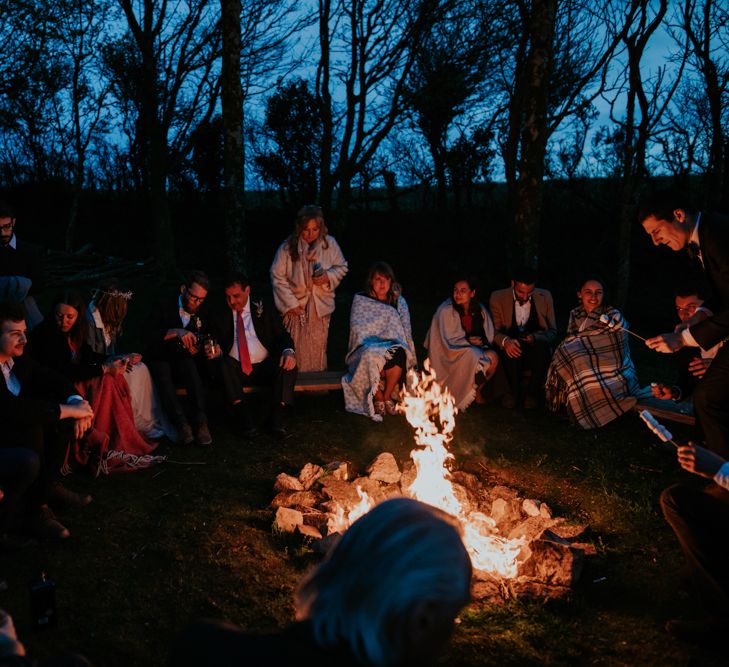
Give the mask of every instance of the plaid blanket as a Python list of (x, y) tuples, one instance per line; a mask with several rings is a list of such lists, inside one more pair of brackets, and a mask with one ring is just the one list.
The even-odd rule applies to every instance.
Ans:
[(353, 301), (350, 319), (350, 332), (348, 352), (345, 360), (350, 371), (341, 379), (346, 411), (368, 416), (375, 421), (381, 421), (382, 417), (374, 412), (373, 397), (380, 380), (380, 374), (386, 362), (392, 355), (394, 348), (401, 347), (406, 351), (408, 370), (416, 364), (415, 349), (412, 337), (409, 309), (403, 297), (398, 297), (397, 308), (378, 301), (363, 294), (356, 294)]
[(620, 330), (611, 330), (599, 321), (601, 314), (606, 313), (623, 327), (629, 326), (618, 310), (608, 307), (600, 307), (588, 315), (581, 306), (570, 312), (567, 338), (559, 345), (553, 357), (546, 380), (546, 394), (548, 406), (555, 412), (564, 404), (572, 420), (585, 429), (599, 428), (631, 409), (637, 401), (636, 395), (640, 392), (635, 368), (630, 356), (627, 332)]

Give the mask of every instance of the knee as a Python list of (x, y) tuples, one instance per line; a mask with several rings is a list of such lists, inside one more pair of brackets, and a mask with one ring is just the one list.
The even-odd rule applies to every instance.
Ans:
[(684, 514), (687, 507), (689, 497), (696, 495), (696, 491), (691, 487), (681, 484), (675, 484), (665, 489), (660, 496), (660, 505), (665, 518), (670, 522), (672, 516), (680, 516)]

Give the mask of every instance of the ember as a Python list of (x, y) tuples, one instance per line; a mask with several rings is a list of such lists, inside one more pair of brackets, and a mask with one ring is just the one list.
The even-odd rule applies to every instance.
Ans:
[(436, 382), (435, 375), (427, 367), (423, 373), (410, 375), (400, 409), (415, 430), (416, 449), (411, 452), (411, 460), (400, 470), (393, 455), (386, 452), (379, 455), (367, 470), (368, 475), (351, 480), (350, 464), (336, 462), (322, 468), (308, 463), (297, 478), (281, 473), (274, 488), (279, 492), (271, 503), (277, 510), (275, 525), (278, 529), (322, 539), (323, 549), (354, 521), (387, 497), (405, 495), (437, 507), (458, 518), (463, 528), (463, 538), (474, 567), (474, 597), (509, 597), (513, 596), (552, 597), (564, 594), (580, 575), (585, 551), (593, 551), (591, 545), (576, 543), (585, 528), (566, 525), (562, 519), (554, 519), (547, 505), (536, 500), (520, 498), (515, 490), (482, 479), (485, 466), (479, 462), (472, 468), (481, 474), (463, 470), (449, 471), (455, 460), (446, 447), (453, 437), (456, 410), (452, 397)]

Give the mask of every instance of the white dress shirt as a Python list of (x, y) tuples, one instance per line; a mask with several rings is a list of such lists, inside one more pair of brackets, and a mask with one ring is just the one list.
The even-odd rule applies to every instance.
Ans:
[(13, 372), (14, 361), (12, 358), (1, 364), (2, 370), (7, 388), (10, 393), (17, 397), (19, 395), (21, 388), (19, 381)]
[(524, 304), (520, 303), (515, 294), (514, 295), (514, 313), (516, 322), (514, 323), (519, 327), (525, 327), (530, 317), (531, 307), (531, 298), (527, 300)]
[(186, 328), (191, 320), (192, 315), (185, 310), (183, 305), (182, 296), (181, 294), (178, 298), (178, 303), (179, 313), (182, 324), (182, 328)]
[(721, 467), (714, 477), (714, 481), (720, 486), (725, 489), (729, 491), (729, 461), (726, 461)]
[[(257, 337), (252, 318), (249, 298), (242, 312), (242, 317), (250, 359), (252, 364), (260, 363), (268, 357), (269, 353)], [(235, 359), (240, 361), (238, 351), (238, 333), (237, 322), (238, 312), (233, 310), (231, 314), (233, 321), (234, 340), (231, 348), (228, 354)]]

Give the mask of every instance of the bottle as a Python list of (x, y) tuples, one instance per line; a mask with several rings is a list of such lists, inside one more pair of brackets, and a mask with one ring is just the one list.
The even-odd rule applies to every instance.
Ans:
[(38, 579), (30, 582), (29, 586), (31, 617), (31, 625), (38, 630), (47, 627), (55, 626), (57, 622), (57, 615), (55, 597), (55, 583), (47, 576), (45, 572), (41, 572)]
[(316, 261), (313, 265), (313, 274), (312, 274), (314, 278), (318, 278), (324, 275), (324, 270), (320, 263)]

